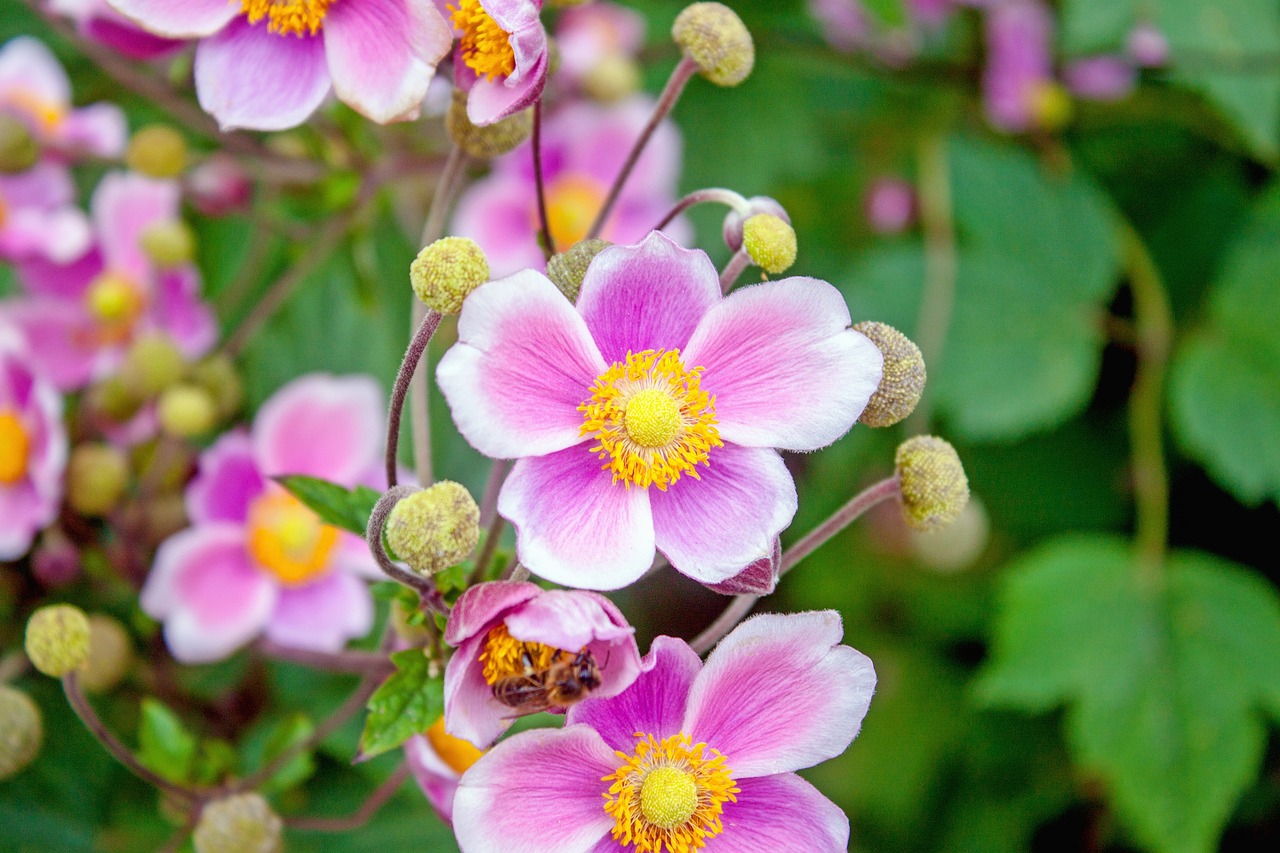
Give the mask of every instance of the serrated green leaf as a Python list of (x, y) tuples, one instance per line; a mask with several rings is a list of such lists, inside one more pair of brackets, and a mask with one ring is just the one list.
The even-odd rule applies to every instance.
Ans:
[(1136, 572), (1129, 544), (1116, 538), (1078, 536), (1053, 541), (1009, 569), (995, 626), (992, 658), (976, 687), (986, 703), (1041, 711), (1065, 703), (1069, 740), (1078, 762), (1102, 776), (1115, 807), (1141, 842), (1162, 853), (1205, 853), (1212, 850), (1241, 793), (1257, 774), (1266, 733), (1258, 711), (1275, 713), (1280, 692), (1280, 602), (1268, 584), (1253, 573), (1211, 555), (1188, 552), (1172, 553), (1160, 578), (1144, 583)]
[(146, 766), (166, 778), (179, 783), (186, 783), (192, 779), (197, 752), (197, 739), (186, 728), (178, 716), (159, 701), (147, 697), (142, 700), (139, 728), (139, 760)]
[(359, 753), (361, 759), (366, 759), (401, 745), (411, 737), (427, 730), (443, 712), (443, 678), (438, 674), (432, 675), (430, 662), (420, 649), (409, 649), (390, 655), (397, 669), (370, 698), (368, 705), (369, 712), (361, 738)]
[(278, 483), (319, 515), (324, 522), (354, 533), (363, 537), (373, 508), (381, 496), (379, 492), (366, 486), (361, 486), (351, 489), (317, 478), (303, 475), (289, 475), (274, 478)]

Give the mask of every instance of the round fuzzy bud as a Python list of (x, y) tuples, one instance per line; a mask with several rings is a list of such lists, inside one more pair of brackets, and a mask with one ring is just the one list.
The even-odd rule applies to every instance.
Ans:
[(251, 792), (231, 796), (211, 802), (203, 808), (192, 838), (196, 853), (278, 853), (283, 850), (282, 835), (283, 823), (259, 793)]
[(154, 397), (181, 379), (187, 368), (184, 356), (172, 339), (161, 333), (148, 333), (137, 338), (130, 347), (120, 368), (119, 375), (124, 384), (136, 398), (146, 400)]
[(220, 417), (226, 418), (238, 411), (244, 400), (244, 389), (243, 384), (232, 359), (224, 354), (214, 354), (197, 363), (192, 369), (189, 375), (189, 381), (205, 389), (213, 398)]
[(91, 388), (88, 393), (88, 404), (91, 410), (111, 421), (121, 423), (128, 421), (136, 415), (145, 401), (136, 394), (119, 374), (108, 377)]
[(80, 609), (70, 605), (50, 605), (36, 610), (27, 623), (25, 635), (25, 651), (32, 664), (38, 671), (53, 677), (60, 677), (82, 666), (88, 657), (90, 638), (89, 621)]
[(1035, 126), (1043, 130), (1051, 132), (1059, 130), (1066, 126), (1071, 119), (1073, 108), (1071, 96), (1061, 84), (1053, 81), (1047, 81), (1035, 86), (1028, 95), (1030, 110)]
[(856, 324), (853, 328), (870, 339), (881, 352), (884, 358), (883, 375), (879, 386), (859, 418), (860, 422), (871, 427), (887, 427), (902, 421), (914, 410), (920, 399), (926, 382), (926, 370), (922, 354), (916, 344), (896, 329), (886, 324), (868, 321)]
[(733, 10), (723, 4), (714, 2), (698, 2), (687, 7), (677, 16), (672, 29), (672, 37), (708, 80), (720, 86), (729, 87), (739, 85), (750, 73), (754, 64), (754, 47), (752, 37), (743, 22)]
[(640, 88), (641, 82), (640, 70), (634, 60), (624, 55), (615, 53), (607, 55), (594, 65), (585, 75), (582, 80), (582, 87), (586, 94), (595, 100), (607, 103), (614, 103), (630, 96)]
[(194, 208), (205, 216), (219, 217), (247, 208), (252, 198), (253, 186), (243, 169), (229, 156), (222, 154), (214, 154), (191, 170), (186, 179), (188, 194)]
[(761, 213), (751, 217), (743, 223), (743, 245), (748, 255), (756, 265), (769, 274), (779, 274), (790, 268), (795, 261), (797, 253), (797, 243), (795, 231), (787, 221), (771, 214)]
[(952, 523), (960, 514), (969, 500), (969, 485), (961, 462), (953, 446), (942, 439), (932, 436), (916, 436), (902, 443), (896, 453), (895, 462), (901, 485), (901, 498), (905, 523), (914, 530), (925, 531), (941, 529)]
[(10, 686), (0, 684), (0, 780), (7, 779), (17, 774), (33, 761), (38, 753), (43, 737), (43, 724), (39, 708), (27, 694)]
[(554, 255), (546, 264), (546, 275), (572, 303), (576, 303), (586, 272), (592, 260), (604, 249), (613, 244), (597, 238), (588, 238), (576, 243), (564, 252)]
[(74, 544), (59, 527), (54, 526), (47, 529), (42, 535), (39, 543), (32, 554), (31, 565), (33, 575), (46, 587), (56, 587), (69, 583), (79, 576), (81, 569), (81, 560), (79, 551)]
[(412, 263), (410, 269), (410, 278), (413, 289), (418, 298), (429, 307), (444, 314), (454, 314), (460, 311), (464, 300), (473, 290), (489, 280), (490, 269), (483, 251), (475, 241), (464, 237), (444, 237), (423, 248)]
[(723, 238), (729, 249), (736, 252), (743, 244), (743, 232), (745, 221), (758, 214), (771, 214), (790, 224), (790, 217), (780, 203), (774, 199), (766, 196), (755, 196), (745, 200), (745, 206), (731, 209), (725, 218), (723, 225)]
[(116, 507), (123, 495), (129, 479), (129, 468), (126, 456), (116, 447), (102, 443), (85, 443), (75, 447), (71, 454), (67, 471), (67, 501), (71, 508), (79, 514), (87, 516), (104, 516)]
[(89, 645), (88, 656), (79, 673), (80, 682), (86, 691), (98, 693), (112, 689), (122, 680), (133, 662), (133, 645), (128, 633), (120, 622), (108, 615), (95, 614), (88, 617), (89, 631)]
[(190, 227), (180, 220), (165, 220), (154, 223), (142, 232), (140, 239), (143, 250), (156, 266), (163, 269), (177, 267), (191, 262), (195, 252), (195, 237)]
[(460, 90), (455, 90), (452, 102), (446, 116), (446, 128), (450, 137), (463, 152), (477, 159), (490, 159), (512, 151), (528, 138), (532, 130), (532, 109), (527, 109), (488, 125), (478, 126), (472, 123), (467, 115), (466, 107), (467, 95)]
[(479, 507), (465, 487), (453, 481), (441, 481), (424, 490), (415, 492), (397, 503), (390, 514), (385, 528), (388, 544), (398, 557), (419, 573), (430, 574), (441, 571), (464, 560), (476, 546), (479, 536)]
[(196, 437), (209, 432), (217, 424), (217, 405), (211, 394), (201, 386), (184, 382), (166, 389), (158, 399), (157, 414), (161, 428), (170, 435), (186, 438)]
[(182, 174), (187, 162), (187, 149), (183, 136), (167, 125), (149, 125), (136, 132), (130, 140), (125, 155), (125, 162), (133, 170), (154, 178), (172, 178)]
[(25, 123), (15, 116), (0, 113), (0, 173), (11, 174), (27, 171), (38, 162), (40, 153), (39, 146)]

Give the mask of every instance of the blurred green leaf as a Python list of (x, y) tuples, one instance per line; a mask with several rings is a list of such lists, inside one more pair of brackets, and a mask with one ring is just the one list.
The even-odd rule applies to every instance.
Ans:
[(381, 496), (379, 492), (366, 486), (349, 489), (321, 479), (304, 475), (290, 475), (273, 478), (282, 486), (320, 516), (323, 521), (363, 537), (373, 508)]
[(142, 700), (139, 728), (139, 760), (147, 767), (166, 778), (179, 783), (189, 782), (193, 776), (197, 751), (197, 738), (187, 730), (178, 716), (158, 700), (147, 697)]
[(1007, 574), (1001, 608), (995, 620), (993, 656), (976, 688), (985, 703), (1041, 711), (1066, 703), (1069, 740), (1078, 762), (1104, 778), (1112, 802), (1140, 840), (1161, 853), (1204, 853), (1216, 849), (1216, 841), (1242, 792), (1257, 774), (1267, 733), (1258, 711), (1280, 718), (1280, 602), (1267, 582), (1240, 567), (1208, 554), (1180, 551), (1170, 556), (1161, 575), (1145, 582), (1138, 574), (1128, 542), (1107, 536), (1075, 536), (1056, 539), (1020, 560)]
[(374, 693), (368, 703), (369, 713), (360, 739), (359, 759), (366, 759), (401, 745), (412, 736), (426, 731), (443, 712), (443, 680), (439, 674), (432, 675), (431, 663), (421, 649), (410, 649), (392, 654), (391, 659), (398, 669)]
[[(278, 719), (250, 743), (249, 770), (255, 770), (272, 762), (289, 750), (307, 740), (314, 731), (314, 725), (305, 714), (297, 713)], [(288, 790), (310, 778), (316, 769), (315, 759), (310, 750), (303, 750), (288, 761), (259, 788), (262, 793), (269, 794)]]

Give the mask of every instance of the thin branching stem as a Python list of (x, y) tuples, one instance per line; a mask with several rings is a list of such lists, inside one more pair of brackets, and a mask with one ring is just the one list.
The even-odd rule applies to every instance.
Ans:
[(385, 475), (388, 488), (398, 485), (398, 450), (401, 424), (405, 400), (416, 372), (431, 339), (439, 327), (442, 317), (439, 312), (429, 309), (425, 313), (413, 337), (402, 361), (394, 384), (388, 411), (386, 444), (385, 449)]
[(285, 822), (292, 830), (337, 833), (357, 829), (363, 826), (398, 792), (410, 775), (410, 769), (407, 763), (402, 763), (366, 800), (357, 811), (350, 815), (335, 818), (314, 816), (303, 816), (287, 818)]
[(679, 200), (651, 230), (660, 231), (668, 225), (678, 216), (685, 211), (699, 204), (708, 203), (719, 203), (739, 211), (746, 210), (749, 203), (742, 195), (732, 190), (724, 188), (704, 188), (690, 193)]
[(555, 252), (555, 245), (550, 228), (546, 198), (541, 141), (542, 137), (543, 109), (541, 97), (534, 101), (531, 140), (532, 160), (536, 197), (536, 202), (543, 254), (548, 261)]

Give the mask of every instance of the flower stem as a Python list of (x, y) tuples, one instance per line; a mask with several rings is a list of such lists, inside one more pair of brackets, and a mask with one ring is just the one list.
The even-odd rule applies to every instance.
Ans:
[(668, 225), (680, 214), (692, 207), (704, 203), (719, 203), (736, 210), (743, 210), (747, 208), (748, 202), (743, 196), (733, 190), (722, 188), (704, 188), (690, 193), (682, 198), (651, 230), (660, 231)]
[(471, 576), (471, 582), (475, 583), (480, 581), (488, 570), (495, 554), (505, 526), (505, 519), (495, 513), (489, 525), (481, 551), (477, 558), (475, 566)]
[(697, 64), (687, 57), (682, 57), (671, 74), (647, 123), (630, 151), (603, 204), (588, 234), (588, 238), (598, 238), (630, 175), (644, 150), (657, 128), (674, 107), (688, 81), (697, 70)]
[(392, 579), (415, 590), (419, 595), (423, 606), (434, 611), (447, 614), (449, 609), (433, 581), (398, 565), (391, 560), (383, 544), (383, 532), (387, 520), (396, 503), (417, 491), (415, 486), (396, 486), (387, 490), (376, 503), (371, 513), (366, 532), (366, 541), (372, 554), (382, 571)]
[(733, 286), (742, 273), (751, 264), (751, 259), (745, 248), (741, 247), (730, 258), (720, 275), (720, 282), (722, 293), (727, 293)]
[(555, 244), (550, 229), (544, 181), (541, 139), (543, 118), (542, 109), (542, 98), (540, 97), (534, 102), (531, 140), (531, 144), (537, 208), (543, 253), (548, 261), (555, 252)]
[(485, 527), (491, 523), (496, 515), (498, 497), (502, 487), (514, 464), (514, 460), (504, 460), (500, 459), (493, 462), (480, 506), (480, 524)]
[(299, 816), (286, 819), (287, 826), (294, 830), (337, 833), (353, 830), (364, 826), (398, 791), (410, 775), (410, 769), (407, 763), (401, 763), (397, 768), (367, 799), (356, 812), (348, 816), (335, 818)]
[(404, 356), (397, 375), (390, 400), (387, 422), (388, 426), (385, 451), (385, 469), (386, 481), (389, 488), (397, 485), (398, 473), (397, 468), (399, 439), (404, 403), (416, 371), (430, 341), (440, 324), (442, 316), (439, 312), (427, 309)]

